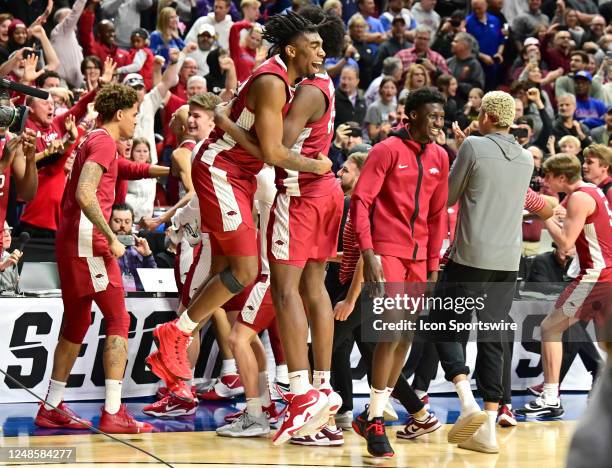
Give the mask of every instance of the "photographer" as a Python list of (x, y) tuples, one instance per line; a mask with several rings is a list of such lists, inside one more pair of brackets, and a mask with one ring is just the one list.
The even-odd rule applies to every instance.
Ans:
[(330, 148), (328, 157), (332, 160), (333, 164), (332, 169), (334, 173), (338, 172), (343, 165), (352, 149), (358, 145), (363, 146), (363, 132), (361, 126), (356, 122), (349, 121), (338, 126), (335, 133), (335, 138)]
[(126, 290), (135, 290), (142, 291), (143, 287), (137, 272), (137, 268), (157, 268), (152, 252), (146, 239), (138, 237), (133, 234), (133, 210), (128, 204), (118, 204), (113, 206), (109, 226), (120, 242), (126, 246), (124, 255), (118, 258), (118, 262), (122, 273), (123, 283)]

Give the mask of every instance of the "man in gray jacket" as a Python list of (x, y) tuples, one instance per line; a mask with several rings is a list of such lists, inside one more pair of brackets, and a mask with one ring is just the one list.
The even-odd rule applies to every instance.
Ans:
[(102, 13), (104, 17), (113, 21), (116, 31), (116, 40), (119, 47), (129, 50), (131, 48), (130, 37), (132, 31), (140, 26), (140, 19), (141, 12), (151, 7), (154, 0), (102, 0), (101, 5)]
[[(519, 145), (509, 133), (515, 114), (514, 100), (511, 95), (500, 91), (493, 91), (484, 95), (478, 122), (481, 136), (465, 136), (456, 123), (452, 126), (461, 148), (449, 174), (449, 207), (459, 202), (460, 207), (455, 239), (449, 261), (436, 286), (436, 297), (455, 299), (455, 310), (432, 310), (428, 320), (447, 324), (447, 331), (451, 330), (451, 320), (470, 324), (472, 310), (459, 311), (457, 301), (469, 297), (482, 301), (483, 307), (475, 307), (479, 327), (508, 323), (521, 252), (522, 211), (533, 168), (533, 159), (530, 153)], [(448, 435), (448, 441), (466, 449), (489, 453), (497, 453), (499, 449), (495, 434), (497, 412), (502, 393), (503, 343), (505, 336), (503, 330), (483, 333), (481, 328), (478, 335), (476, 370), (478, 388), (483, 398), (485, 411), (481, 411), (470, 389), (469, 373), (461, 343), (465, 337), (453, 331), (438, 336), (436, 345), (445, 374), (446, 379), (454, 383), (461, 402), (461, 414)]]

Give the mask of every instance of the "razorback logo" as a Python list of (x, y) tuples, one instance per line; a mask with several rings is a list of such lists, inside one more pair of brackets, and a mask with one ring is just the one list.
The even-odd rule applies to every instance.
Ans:
[(233, 211), (229, 211), (226, 213), (228, 216), (232, 216), (237, 215), (237, 212), (232, 210)]
[(283, 241), (279, 239), (280, 240), (277, 240), (276, 239), (275, 244), (281, 246), (285, 244), (284, 241)]
[(99, 273), (95, 275), (95, 278), (98, 279), (104, 278), (104, 274), (100, 273)]

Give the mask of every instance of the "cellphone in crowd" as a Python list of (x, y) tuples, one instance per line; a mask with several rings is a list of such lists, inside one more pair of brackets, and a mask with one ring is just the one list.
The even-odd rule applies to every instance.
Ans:
[(122, 244), (127, 247), (128, 246), (134, 246), (135, 244), (135, 239), (133, 235), (117, 235), (117, 240)]

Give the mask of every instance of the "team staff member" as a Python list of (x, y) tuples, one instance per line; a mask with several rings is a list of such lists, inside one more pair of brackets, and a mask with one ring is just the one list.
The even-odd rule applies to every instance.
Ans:
[[(384, 281), (397, 283), (435, 281), (439, 264), (439, 256), (446, 229), (445, 221), (449, 165), (447, 153), (434, 142), (444, 126), (444, 96), (433, 88), (422, 88), (409, 94), (404, 108), (409, 121), (392, 136), (372, 147), (352, 196), (350, 214), (364, 262), (363, 273), (366, 284)], [(378, 342), (374, 351), (369, 411), (359, 416), (352, 425), (358, 433), (367, 439), (369, 454), (385, 457), (394, 455), (384, 429), (383, 411), (403, 367), (410, 342)], [(418, 406), (418, 398), (414, 395)]]

